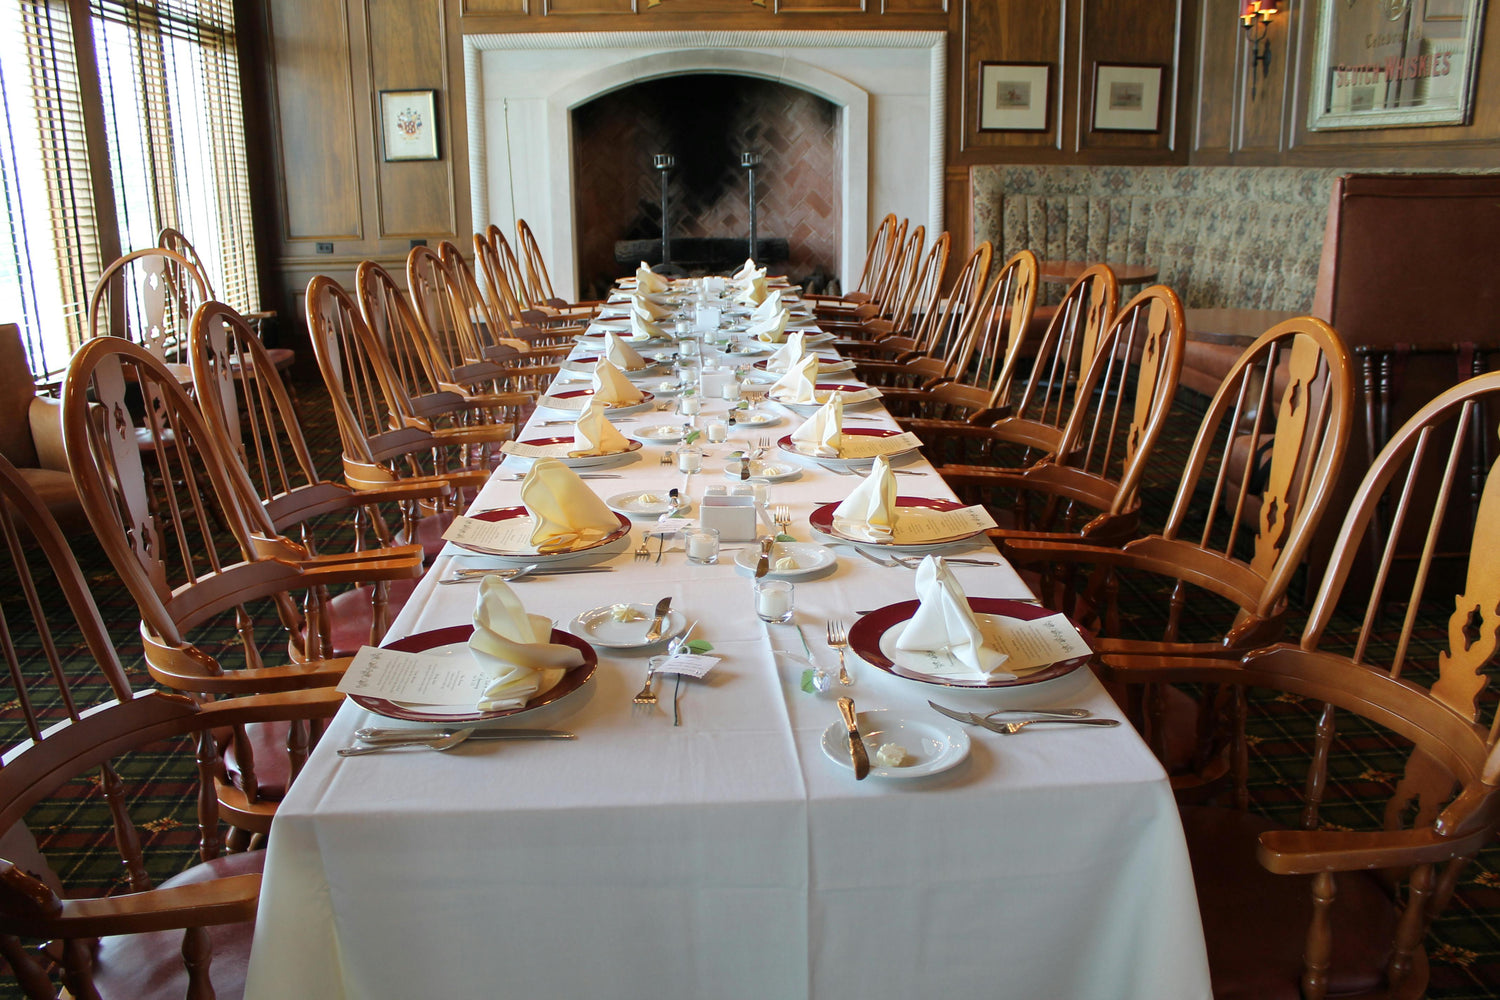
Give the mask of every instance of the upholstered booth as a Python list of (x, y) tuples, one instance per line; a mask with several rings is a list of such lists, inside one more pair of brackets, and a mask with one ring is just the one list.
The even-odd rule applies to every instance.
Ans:
[(88, 525), (64, 452), (59, 400), (38, 396), (18, 325), (0, 323), (0, 451), (17, 469), (21, 476), (37, 493), (49, 511), (65, 530), (87, 529)]

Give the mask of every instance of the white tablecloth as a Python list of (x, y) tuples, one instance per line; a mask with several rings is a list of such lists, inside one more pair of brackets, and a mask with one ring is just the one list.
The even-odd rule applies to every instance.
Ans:
[[(453, 997), (818, 1000), (933, 996), (1147, 998), (1209, 997), (1205, 952), (1183, 838), (1166, 775), (1132, 729), (1054, 729), (1004, 736), (969, 728), (973, 752), (959, 767), (926, 778), (859, 782), (823, 755), (820, 735), (838, 717), (834, 697), (850, 692), (862, 710), (885, 708), (933, 719), (927, 698), (958, 707), (1086, 706), (1101, 716), (1118, 711), (1089, 671), (1009, 692), (949, 689), (893, 677), (851, 658), (854, 687), (815, 696), (800, 690), (803, 648), (791, 626), (764, 625), (752, 613), (751, 581), (725, 556), (718, 567), (692, 566), (670, 549), (660, 563), (633, 561), (638, 532), (609, 550), (616, 573), (545, 577), (515, 585), (530, 609), (566, 625), (579, 611), (620, 600), (652, 601), (669, 594), (724, 660), (705, 680), (683, 682), (680, 727), (672, 727), (672, 680), (659, 680), (655, 711), (631, 704), (645, 674), (646, 652), (602, 650), (594, 681), (515, 724), (572, 728), (577, 742), (470, 742), (450, 753), (402, 752), (343, 759), (332, 753), (359, 727), (384, 721), (346, 702), (277, 814), (271, 838), (247, 993), (252, 1000)], [(842, 546), (835, 571), (796, 585), (796, 621), (821, 664), (837, 662), (823, 642), (824, 621), (912, 598), (913, 571), (879, 568)], [(435, 586), (448, 566), (484, 564), (454, 549), (440, 557), (392, 628), (392, 637), (468, 621), (476, 585)], [(772, 488), (772, 501), (791, 505), (797, 537), (810, 538), (807, 516), (816, 503), (842, 498), (857, 481), (815, 468)], [(683, 486), (685, 477), (658, 463), (663, 447), (649, 445), (618, 470), (628, 478), (591, 482), (599, 495)], [(970, 596), (1029, 597), (1010, 568), (953, 566)], [(738, 431), (688, 484), (694, 499), (722, 477), (723, 453), (761, 434), (786, 435), (798, 419), (788, 413), (778, 427)], [(939, 478), (899, 476), (902, 495), (951, 496)], [(518, 483), (491, 482), (475, 508), (518, 504)]]

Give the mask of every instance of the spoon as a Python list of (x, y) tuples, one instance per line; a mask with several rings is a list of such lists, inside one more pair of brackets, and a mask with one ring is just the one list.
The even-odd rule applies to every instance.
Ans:
[(436, 739), (426, 739), (366, 746), (354, 746), (339, 748), (337, 752), (340, 757), (356, 756), (404, 747), (419, 747), (441, 751), (446, 751), (454, 748), (466, 741), (473, 732), (472, 728), (455, 731)]

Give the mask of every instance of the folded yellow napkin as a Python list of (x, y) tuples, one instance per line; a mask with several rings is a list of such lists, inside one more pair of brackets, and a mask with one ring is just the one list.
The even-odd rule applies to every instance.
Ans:
[(642, 261), (635, 274), (637, 281), (637, 291), (643, 293), (657, 293), (666, 291), (669, 286), (666, 279), (652, 271), (647, 263)]
[(806, 421), (792, 433), (791, 438), (796, 449), (803, 454), (826, 458), (838, 457), (840, 453), (842, 414), (842, 392), (835, 391), (829, 401), (821, 407)]
[(762, 272), (760, 276), (754, 277), (745, 282), (744, 286), (736, 296), (735, 300), (741, 303), (756, 306), (762, 303), (768, 295), (767, 282)]
[(648, 367), (647, 362), (614, 331), (605, 331), (605, 349), (603, 358), (622, 371), (640, 371)]
[(816, 355), (809, 355), (799, 361), (770, 387), (768, 394), (771, 399), (785, 403), (816, 403), (816, 394), (815, 390), (818, 367), (818, 359)]
[(920, 605), (896, 641), (897, 648), (910, 651), (935, 651), (948, 653), (956, 662), (952, 668), (937, 672), (942, 676), (987, 677), (999, 672), (1007, 659), (1007, 655), (987, 646), (963, 590), (941, 558), (927, 555), (917, 569), (915, 584)]
[(535, 462), (522, 483), (520, 493), (522, 501), (534, 521), (530, 544), (538, 548), (565, 547), (570, 544), (596, 541), (619, 527), (619, 519), (605, 504), (572, 470), (556, 459), (542, 459)]
[(766, 269), (757, 267), (752, 257), (748, 257), (742, 266), (732, 277), (733, 280), (742, 281), (748, 280), (758, 274), (763, 277)]
[[(804, 333), (800, 331), (794, 331), (786, 336), (785, 344), (772, 354), (766, 361), (766, 371), (788, 372), (793, 368), (804, 361)], [(816, 377), (816, 367), (812, 374)]]
[(788, 310), (780, 309), (769, 317), (761, 319), (752, 319), (746, 329), (747, 335), (764, 343), (780, 343), (787, 339), (786, 327), (789, 317)]
[(605, 404), (595, 396), (575, 424), (574, 433), (574, 447), (569, 452), (569, 457), (618, 454), (629, 449), (629, 442), (610, 422), (605, 415)]
[(771, 289), (765, 298), (752, 312), (750, 318), (752, 322), (770, 319), (783, 309), (781, 299), (782, 293), (780, 289)]
[(608, 405), (630, 405), (641, 402), (644, 398), (642, 391), (632, 384), (620, 370), (606, 358), (602, 358), (596, 363), (592, 378), (593, 399)]
[(568, 668), (583, 663), (583, 652), (572, 646), (550, 642), (552, 628), (550, 618), (528, 614), (514, 591), (498, 576), (487, 576), (481, 580), (473, 616), (474, 631), (468, 644), (478, 664), (493, 669), (494, 677), (476, 707), (481, 711), (520, 707), (533, 697), (554, 688)]
[(630, 319), (631, 325), (630, 339), (634, 341), (644, 341), (656, 338), (663, 338), (667, 335), (656, 323), (633, 308)]
[(863, 535), (867, 540), (876, 541), (891, 539), (897, 518), (896, 497), (896, 482), (886, 456), (877, 456), (870, 473), (834, 511), (835, 523), (839, 530), (852, 535)]
[(657, 321), (667, 318), (673, 311), (669, 308), (655, 302), (646, 294), (638, 292), (631, 299), (633, 311), (640, 314), (645, 318), (652, 321)]

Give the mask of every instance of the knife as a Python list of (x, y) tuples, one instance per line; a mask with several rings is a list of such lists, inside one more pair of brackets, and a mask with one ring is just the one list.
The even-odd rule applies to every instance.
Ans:
[(769, 571), (769, 560), (770, 554), (775, 538), (768, 536), (761, 539), (761, 551), (754, 572), (754, 578), (758, 580), (767, 575)]
[[(390, 742), (442, 739), (457, 730), (449, 728), (363, 728), (356, 731), (355, 738), (372, 745)], [(544, 729), (474, 729), (469, 736), (469, 740), (576, 740), (576, 734), (568, 731)]]
[(654, 610), (654, 616), (645, 637), (646, 642), (655, 642), (661, 638), (664, 620), (669, 611), (672, 599), (671, 595), (661, 599), (657, 604)]
[(869, 774), (869, 763), (868, 756), (857, 726), (854, 702), (849, 697), (839, 697), (838, 706), (844, 723), (848, 731), (848, 741), (850, 754), (856, 780), (863, 780)]
[(950, 709), (929, 700), (929, 706), (944, 716), (967, 725), (984, 726), (991, 716), (1003, 714), (1008, 715), (1022, 715), (1042, 719), (1068, 719), (1075, 720), (1089, 717), (1090, 713), (1088, 709), (1062, 709), (1056, 710), (1034, 709), (1002, 709), (983, 714)]

